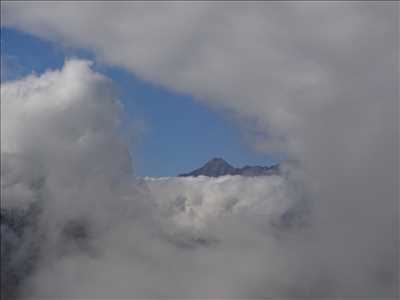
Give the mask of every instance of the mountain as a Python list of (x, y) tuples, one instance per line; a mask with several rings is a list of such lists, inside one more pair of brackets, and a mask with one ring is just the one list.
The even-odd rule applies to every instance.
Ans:
[(227, 175), (237, 175), (253, 177), (256, 176), (263, 176), (274, 175), (279, 173), (279, 165), (275, 165), (270, 167), (262, 166), (246, 166), (239, 168), (234, 167), (221, 158), (213, 158), (201, 167), (191, 172), (177, 175), (180, 177), (196, 177), (201, 175), (211, 177), (217, 177)]

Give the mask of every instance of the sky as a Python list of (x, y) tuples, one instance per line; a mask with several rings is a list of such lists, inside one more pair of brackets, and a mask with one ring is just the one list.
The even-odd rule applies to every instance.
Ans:
[[(196, 100), (188, 94), (179, 93), (139, 78), (122, 68), (108, 66), (98, 61), (94, 67), (97, 71), (106, 75), (115, 82), (120, 94), (120, 101), (124, 104), (125, 119), (128, 124), (134, 128), (135, 136), (130, 145), (130, 150), (134, 159), (133, 163), (135, 174), (139, 176), (174, 176), (178, 174), (187, 172), (199, 167), (211, 158), (222, 157), (234, 166), (255, 165), (271, 165), (278, 162), (279, 155), (268, 155), (257, 150), (247, 144), (242, 131), (233, 120), (227, 117), (220, 111), (208, 107)], [(15, 80), (32, 73), (41, 74), (47, 70), (60, 68), (68, 58), (74, 58), (93, 59), (94, 55), (88, 50), (60, 45), (8, 27), (1, 27), (1, 33), (2, 81)]]

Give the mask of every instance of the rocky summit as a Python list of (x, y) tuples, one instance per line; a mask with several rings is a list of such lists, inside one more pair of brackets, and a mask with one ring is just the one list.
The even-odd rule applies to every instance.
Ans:
[(192, 172), (180, 174), (177, 176), (182, 177), (194, 177), (201, 176), (216, 177), (228, 175), (238, 175), (251, 177), (258, 176), (262, 176), (275, 175), (279, 173), (279, 165), (267, 166), (245, 166), (241, 168), (237, 168), (231, 165), (222, 158), (213, 158), (201, 167), (192, 171)]

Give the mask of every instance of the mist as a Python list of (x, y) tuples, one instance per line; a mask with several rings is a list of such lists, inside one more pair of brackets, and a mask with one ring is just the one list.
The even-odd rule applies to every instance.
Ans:
[[(330, 3), (323, 5), (260, 3), (235, 3), (211, 5), (200, 3), (153, 5), (120, 3), (112, 9), (101, 3), (82, 4), (78, 15), (71, 4), (2, 4), (2, 25), (13, 26), (44, 38), (90, 49), (104, 62), (125, 68), (141, 78), (180, 92), (188, 93), (223, 114), (228, 114), (241, 126), (255, 149), (269, 153), (279, 152), (288, 157), (279, 175), (256, 177), (229, 176), (217, 178), (136, 178), (126, 139), (120, 132), (124, 109), (118, 98), (116, 83), (91, 69), (90, 61), (67, 60), (61, 69), (1, 84), (1, 209), (17, 209), (28, 221), (20, 231), (2, 223), (2, 243), (13, 250), (2, 251), (2, 289), (6, 297), (37, 298), (350, 298), (358, 297), (398, 298), (399, 237), (398, 208), (399, 157), (398, 94), (398, 6), (394, 3), (370, 3), (358, 4)], [(96, 22), (92, 16), (108, 22)]]

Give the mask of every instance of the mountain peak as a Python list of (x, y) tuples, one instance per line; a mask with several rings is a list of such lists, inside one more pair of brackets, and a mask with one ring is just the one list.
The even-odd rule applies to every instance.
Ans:
[(206, 163), (200, 168), (193, 171), (189, 173), (183, 174), (178, 175), (184, 177), (193, 176), (199, 176), (201, 175), (213, 177), (217, 177), (227, 175), (232, 175), (236, 173), (236, 168), (235, 168), (228, 163), (223, 159), (218, 157), (219, 158), (214, 158), (210, 160)]
[(228, 166), (232, 167), (229, 163), (222, 158), (216, 157), (218, 158), (214, 158), (208, 161), (204, 166), (211, 165), (218, 165), (223, 166), (221, 165)]
[(231, 165), (222, 158), (217, 157), (212, 159), (207, 162), (201, 167), (189, 173), (180, 174), (177, 176), (184, 177), (195, 177), (203, 175), (203, 176), (216, 177), (228, 175), (256, 176), (261, 176), (277, 174), (279, 171), (278, 165), (273, 166), (269, 167), (259, 166), (246, 166), (242, 168), (236, 168)]
[(213, 158), (207, 162), (226, 162), (223, 158), (219, 157), (214, 157), (216, 158)]

